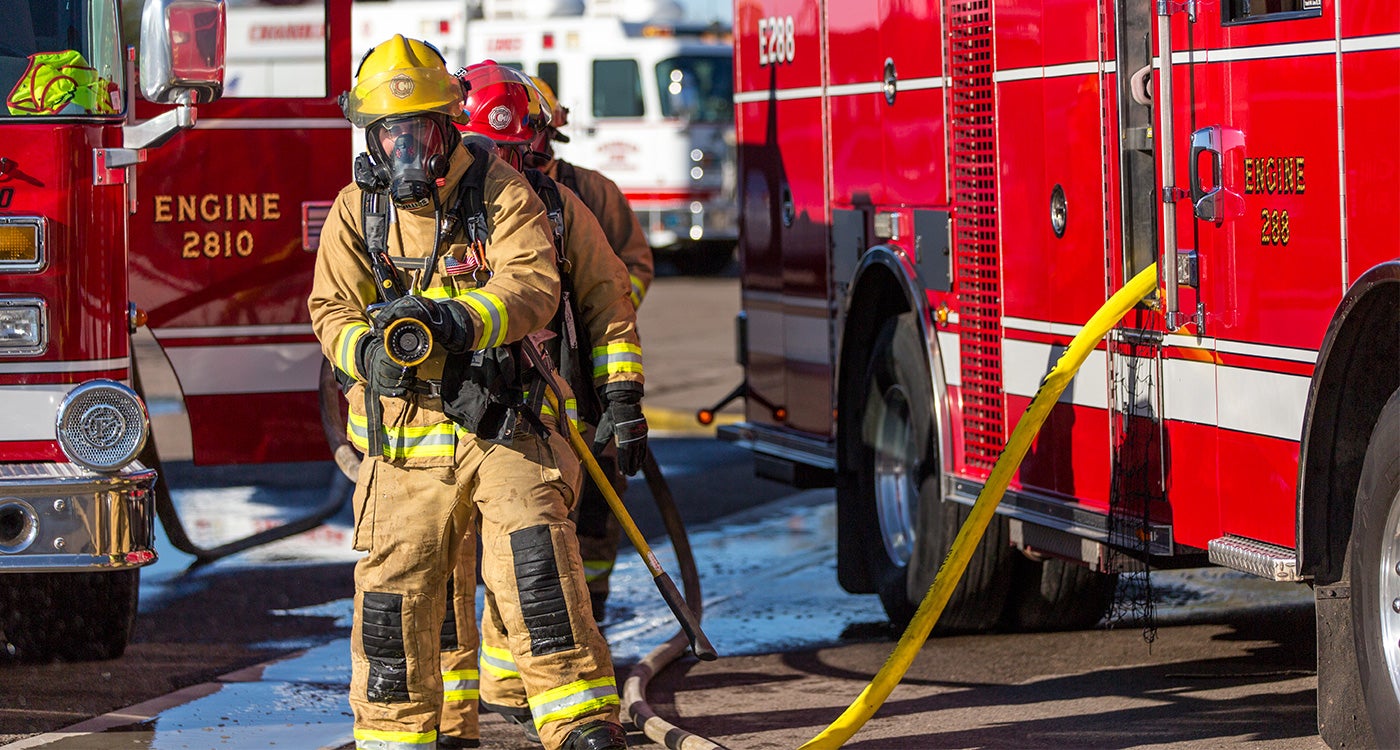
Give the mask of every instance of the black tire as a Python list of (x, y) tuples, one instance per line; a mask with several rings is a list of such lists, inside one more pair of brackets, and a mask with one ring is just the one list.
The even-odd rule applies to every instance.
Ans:
[(59, 573), (21, 573), (0, 575), (0, 626), (12, 657), (27, 662), (108, 660), (122, 656), (133, 631), (139, 593), (139, 569), (118, 571)]
[(1365, 703), (1374, 737), (1380, 747), (1400, 747), (1400, 610), (1400, 545), (1400, 389), (1388, 399), (1370, 439), (1359, 481), (1349, 552), (1352, 593), (1351, 600), (1355, 651)]
[[(937, 433), (930, 402), (932, 391), (924, 345), (913, 313), (906, 313), (886, 321), (878, 333), (858, 393), (864, 393), (864, 407), (851, 427), (861, 435), (855, 457), (857, 492), (863, 508), (855, 528), (860, 548), (865, 551), (867, 568), (891, 622), (901, 628), (908, 623), (948, 553), (969, 509), (963, 505), (943, 501)], [(992, 522), (935, 627), (934, 633), (981, 632), (998, 625), (1009, 589), (1013, 549), (1007, 543), (1005, 520), (998, 517)]]
[(1117, 584), (1118, 574), (1099, 573), (1085, 566), (1051, 558), (1038, 563), (1021, 555), (1016, 564), (1012, 591), (1006, 612), (1008, 629), (1025, 631), (1072, 630), (1094, 628), (1113, 605)]

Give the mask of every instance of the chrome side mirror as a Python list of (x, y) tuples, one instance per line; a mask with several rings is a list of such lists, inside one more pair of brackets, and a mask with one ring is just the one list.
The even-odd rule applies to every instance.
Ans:
[(223, 91), (226, 17), (223, 0), (146, 0), (141, 19), (139, 77), (142, 94), (147, 100), (158, 103), (210, 103), (220, 98)]

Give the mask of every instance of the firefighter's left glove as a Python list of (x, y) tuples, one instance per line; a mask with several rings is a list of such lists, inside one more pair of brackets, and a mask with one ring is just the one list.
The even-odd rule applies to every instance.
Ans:
[(356, 353), (356, 366), (366, 379), (368, 388), (377, 395), (401, 398), (405, 396), (416, 377), (417, 367), (405, 367), (393, 361), (386, 352), (382, 335), (376, 333), (363, 336), (360, 340)]
[(648, 426), (641, 405), (643, 387), (638, 383), (621, 382), (607, 384), (601, 391), (606, 403), (605, 411), (599, 423), (593, 448), (595, 453), (599, 452), (611, 438), (618, 447), (618, 467), (627, 476), (635, 475), (642, 467), (647, 449)]
[(376, 315), (376, 323), (381, 329), (385, 329), (396, 320), (408, 318), (421, 322), (430, 330), (435, 342), (449, 354), (460, 354), (470, 350), (475, 342), (475, 328), (465, 306), (453, 301), (438, 301), (412, 295), (407, 295), (389, 303)]

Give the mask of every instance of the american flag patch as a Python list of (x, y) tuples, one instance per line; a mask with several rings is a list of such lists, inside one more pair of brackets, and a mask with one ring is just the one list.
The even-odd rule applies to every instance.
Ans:
[(473, 253), (468, 252), (465, 256), (463, 260), (459, 260), (449, 255), (444, 258), (443, 274), (447, 276), (452, 276), (474, 272), (479, 267), (479, 262)]

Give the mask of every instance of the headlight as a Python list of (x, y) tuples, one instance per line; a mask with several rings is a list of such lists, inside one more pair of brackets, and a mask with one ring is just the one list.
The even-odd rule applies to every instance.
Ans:
[(45, 264), (44, 231), (45, 220), (41, 217), (0, 217), (0, 271), (9, 272), (32, 272), (42, 270)]
[(92, 380), (72, 390), (60, 405), (57, 414), (56, 433), (61, 447), (70, 460), (95, 471), (106, 472), (122, 468), (140, 453), (147, 438), (149, 421), (145, 407), (139, 396), (127, 386), (112, 380)]
[(43, 299), (31, 297), (0, 297), (0, 355), (29, 355), (42, 354), (47, 348), (46, 305)]

